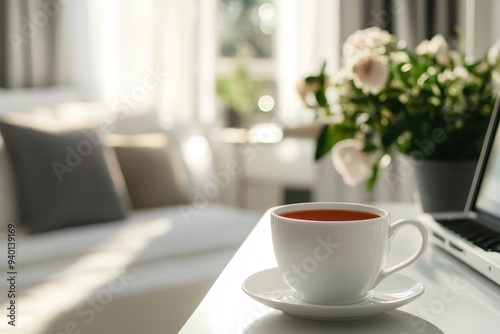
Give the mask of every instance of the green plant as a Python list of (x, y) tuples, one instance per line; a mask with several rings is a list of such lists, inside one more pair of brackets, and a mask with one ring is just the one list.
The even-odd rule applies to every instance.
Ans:
[[(467, 60), (462, 52), (450, 49), (442, 35), (437, 35), (430, 40), (423, 41), (414, 52), (407, 49), (404, 42), (397, 40), (395, 36), (377, 28), (369, 28), (356, 32), (348, 38), (343, 47), (344, 67), (337, 73), (332, 82), (326, 81), (325, 64), (318, 75), (307, 77), (298, 89), (304, 101), (310, 101), (310, 96), (314, 96), (314, 104), (307, 102), (309, 106), (316, 108), (318, 116), (325, 124), (317, 140), (316, 161), (333, 149), (336, 168), (350, 185), (366, 179), (368, 189), (372, 188), (377, 178), (381, 163), (384, 157), (393, 155), (395, 151), (421, 159), (439, 160), (444, 161), (478, 159), (498, 88), (500, 68), (499, 44), (494, 45), (487, 54), (473, 62)], [(361, 173), (344, 174), (360, 163), (370, 165)], [(327, 98), (329, 89), (333, 89), (336, 97), (332, 100)], [(353, 163), (339, 167), (347, 157)]]
[(227, 107), (233, 111), (242, 114), (254, 112), (256, 109), (258, 99), (262, 86), (262, 81), (251, 76), (246, 67), (242, 61), (237, 61), (234, 71), (228, 75), (219, 77), (216, 82), (216, 91), (218, 95), (224, 102)]

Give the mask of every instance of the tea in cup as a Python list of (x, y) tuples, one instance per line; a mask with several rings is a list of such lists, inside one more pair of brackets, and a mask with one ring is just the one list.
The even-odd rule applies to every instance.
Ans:
[[(283, 278), (301, 299), (315, 304), (336, 305), (346, 305), (360, 302), (386, 277), (416, 262), (425, 252), (428, 241), (427, 229), (418, 221), (413, 219), (402, 219), (392, 223), (388, 210), (363, 204), (333, 202), (317, 203), (313, 202), (280, 206), (271, 211), (271, 222), (273, 246), (279, 269)], [(419, 246), (413, 255), (400, 263), (388, 268), (384, 268), (389, 251), (391, 239), (402, 226), (414, 227), (421, 237)]]

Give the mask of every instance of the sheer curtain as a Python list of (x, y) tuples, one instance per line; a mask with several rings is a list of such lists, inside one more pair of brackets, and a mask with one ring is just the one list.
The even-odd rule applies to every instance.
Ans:
[(68, 84), (70, 80), (70, 68), (68, 60), (68, 50), (64, 47), (67, 40), (67, 31), (62, 28), (69, 11), (57, 1), (19, 0), (5, 0), (0, 2), (0, 43), (1, 47), (0, 56), (0, 88), (16, 89), (61, 85)]
[(116, 112), (124, 111), (132, 114), (151, 113), (153, 118), (157, 115), (166, 124), (189, 122), (210, 123), (215, 117), (215, 97), (207, 92), (214, 91), (213, 86), (215, 56), (213, 51), (215, 40), (213, 25), (213, 18), (215, 14), (215, 0), (198, 1), (194, 0), (146, 0), (142, 1), (126, 0), (89, 1), (90, 34), (95, 57), (98, 76), (96, 81), (99, 85), (100, 97)]
[(457, 44), (457, 36), (455, 30), (458, 27), (465, 36), (465, 27), (460, 25), (465, 23), (463, 19), (461, 22), (459, 14), (463, 5), (461, 0), (442, 0), (438, 1), (428, 0), (415, 1), (409, 0), (399, 0), (397, 10), (392, 13), (394, 16), (393, 32), (400, 38), (406, 41), (408, 46), (413, 49), (424, 39), (429, 39), (436, 34), (440, 33), (446, 38), (449, 43)]
[(296, 91), (296, 85), (299, 79), (311, 74), (319, 72), (323, 62), (327, 61), (327, 71), (334, 72), (339, 66), (339, 5), (337, 1), (321, 0), (310, 1), (292, 0), (278, 0), (276, 4), (278, 16), (277, 39), (276, 43), (277, 65), (277, 80), (282, 112), (290, 116), (284, 121), (294, 122), (294, 119), (299, 119), (304, 110), (303, 104)]

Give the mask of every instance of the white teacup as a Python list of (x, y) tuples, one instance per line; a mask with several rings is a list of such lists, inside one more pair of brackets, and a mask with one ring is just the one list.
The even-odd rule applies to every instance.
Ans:
[[(416, 262), (426, 250), (428, 239), (427, 232), (424, 226), (416, 220), (404, 219), (391, 223), (390, 214), (386, 210), (368, 205), (349, 203), (316, 203), (287, 204), (271, 211), (271, 220), (273, 244), (278, 266), (284, 279), (303, 300), (313, 303), (331, 305), (345, 305), (359, 302), (385, 278), (389, 275)], [(421, 243), (416, 252), (404, 261), (387, 269), (384, 268), (390, 247), (390, 241), (398, 229), (403, 226), (415, 226), (421, 236)], [(328, 210), (325, 217), (313, 217), (310, 210)], [(338, 210), (344, 211), (344, 218)]]

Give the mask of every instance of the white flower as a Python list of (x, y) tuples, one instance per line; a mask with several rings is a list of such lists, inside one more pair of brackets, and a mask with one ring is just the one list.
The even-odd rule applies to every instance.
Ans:
[(392, 52), (390, 55), (391, 60), (396, 64), (394, 65), (398, 65), (402, 63), (407, 63), (410, 61), (409, 57), (407, 53), (402, 51), (398, 51), (396, 52)]
[(332, 150), (332, 159), (335, 170), (342, 176), (344, 183), (350, 186), (354, 186), (366, 180), (372, 174), (372, 167), (375, 161), (375, 155), (362, 152), (363, 144), (361, 141), (354, 139), (345, 139), (335, 144)]
[(499, 41), (491, 47), (488, 53), (488, 63), (498, 71), (500, 71), (500, 41)]
[(416, 48), (415, 51), (418, 55), (423, 55), (430, 54), (430, 41), (426, 39), (424, 40), (422, 40)]
[(345, 60), (348, 60), (355, 56), (360, 52), (364, 52), (368, 51), (376, 53), (380, 53), (380, 51), (385, 50), (385, 46), (391, 42), (393, 38), (388, 32), (377, 27), (373, 27), (362, 30), (359, 30), (349, 36), (343, 46), (343, 55)]
[(457, 74), (453, 71), (449, 69), (445, 69), (443, 72), (439, 73), (438, 74), (437, 79), (438, 77), (438, 82), (442, 84), (456, 80), (457, 76)]
[(463, 66), (463, 63), (462, 58), (459, 52), (455, 50), (450, 50), (449, 54), (454, 66)]
[(453, 71), (457, 78), (464, 80), (468, 79), (469, 75), (469, 73), (465, 67), (461, 66), (456, 66), (453, 70)]
[(472, 84), (474, 80), (474, 76), (470, 74), (468, 70), (465, 67), (461, 66), (457, 66), (453, 69), (453, 73), (455, 74), (456, 79), (457, 79), (465, 83), (466, 84)]
[(314, 97), (310, 95), (312, 95), (320, 90), (321, 86), (320, 86), (319, 82), (315, 82), (309, 83), (305, 81), (307, 80), (303, 80), (299, 82), (298, 82), (296, 86), (296, 89), (303, 102), (307, 105), (313, 105), (314, 103)]
[(346, 68), (342, 68), (336, 72), (332, 79), (332, 83), (336, 88), (336, 90), (339, 95), (348, 96), (352, 93), (352, 84), (353, 76), (352, 71), (347, 71)]
[(339, 85), (343, 83), (352, 79), (352, 72), (348, 71), (347, 69), (343, 67), (337, 71), (336, 72), (332, 77), (332, 83), (335, 85)]
[(416, 49), (416, 53), (420, 55), (428, 55), (434, 57), (438, 63), (444, 66), (449, 65), (450, 58), (448, 45), (445, 39), (441, 34), (437, 34), (430, 40), (424, 40), (418, 45)]
[(375, 56), (371, 54), (366, 54), (355, 61), (352, 66), (354, 84), (359, 88), (366, 92), (369, 92), (373, 94), (377, 94), (386, 86), (389, 76), (389, 71), (386, 59), (382, 56)]
[(489, 65), (488, 62), (483, 60), (482, 62), (477, 65), (476, 69), (475, 69), (478, 74), (482, 74), (486, 73), (489, 69)]

